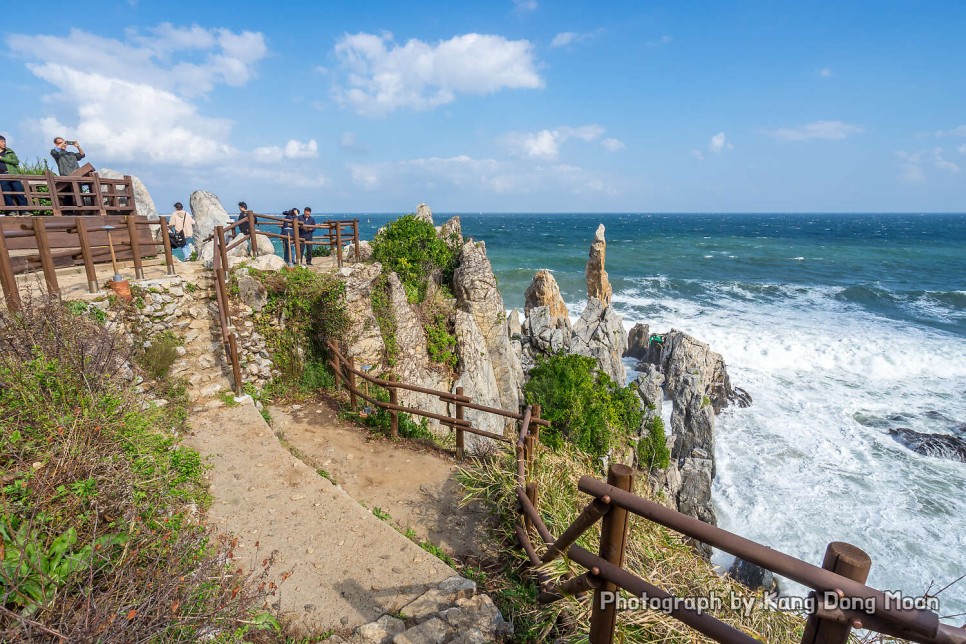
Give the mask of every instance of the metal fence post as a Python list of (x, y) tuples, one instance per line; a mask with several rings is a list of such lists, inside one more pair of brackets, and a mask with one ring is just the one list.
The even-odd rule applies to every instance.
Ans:
[[(822, 566), (825, 569), (861, 583), (866, 583), (871, 566), (871, 559), (869, 555), (854, 545), (842, 542), (830, 542), (827, 547)], [(860, 628), (862, 624), (851, 624), (824, 620), (814, 614), (808, 617), (801, 644), (847, 644), (852, 627)], [(822, 598), (816, 596), (817, 605), (822, 606)]]
[[(616, 608), (614, 599), (618, 591), (616, 585), (610, 582), (605, 582), (594, 592), (589, 639), (590, 644), (612, 644), (616, 620)], [(623, 564), (629, 516), (627, 510), (614, 506), (602, 519), (599, 556), (618, 566)], [(631, 467), (623, 464), (611, 464), (608, 473), (608, 484), (629, 492), (633, 490), (633, 476)]]

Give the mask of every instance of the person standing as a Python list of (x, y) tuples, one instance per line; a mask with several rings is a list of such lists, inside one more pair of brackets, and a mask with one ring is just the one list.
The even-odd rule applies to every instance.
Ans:
[[(17, 180), (0, 180), (0, 188), (3, 192), (4, 205), (8, 207), (14, 206), (27, 207), (27, 200), (24, 194), (24, 188), (22, 182)], [(0, 176), (11, 174), (15, 174), (20, 162), (16, 154), (12, 149), (7, 147), (5, 138), (0, 134)], [(21, 194), (7, 194), (19, 192)]]
[(315, 230), (309, 226), (314, 226), (316, 222), (312, 215), (312, 209), (309, 207), (305, 207), (302, 215), (299, 220), (301, 243), (301, 256), (299, 260), (304, 260), (306, 266), (312, 266), (312, 249), (313, 247), (312, 240)]
[(299, 215), (299, 211), (296, 207), (282, 213), (284, 220), (280, 230), (280, 234), (286, 237), (282, 240), (283, 248), (283, 254), (284, 260), (288, 266), (292, 266), (292, 252), (290, 246), (293, 241), (292, 237), (294, 229), (293, 222)]
[[(57, 164), (59, 175), (64, 176), (69, 175), (73, 172), (79, 169), (79, 161), (86, 156), (78, 141), (70, 141), (58, 136), (53, 139), (55, 147), (49, 152)], [(76, 148), (76, 152), (67, 151), (68, 144)]]
[(238, 221), (242, 222), (236, 229), (236, 235), (247, 235), (250, 233), (248, 219), (248, 215), (251, 211), (248, 207), (247, 202), (241, 201), (237, 203), (239, 210)]
[(169, 218), (169, 224), (175, 231), (183, 234), (186, 240), (184, 246), (181, 248), (184, 261), (188, 261), (194, 252), (193, 235), (193, 229), (194, 221), (193, 216), (184, 210), (181, 202), (174, 203), (174, 211)]

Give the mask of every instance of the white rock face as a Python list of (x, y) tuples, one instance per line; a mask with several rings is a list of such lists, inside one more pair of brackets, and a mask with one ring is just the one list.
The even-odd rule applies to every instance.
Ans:
[[(137, 176), (131, 175), (132, 185), (134, 193), (136, 210), (138, 215), (147, 217), (151, 221), (159, 220), (159, 215), (154, 202), (148, 190), (141, 180)], [(123, 179), (124, 174), (116, 170), (106, 169), (97, 170), (97, 174), (102, 177), (113, 179)]]
[(483, 243), (471, 241), (465, 243), (461, 252), (460, 265), (454, 273), (454, 290), (458, 308), (472, 315), (483, 337), (498, 385), (502, 409), (518, 412), (521, 405), (523, 374), (519, 359), (511, 344), (507, 331), (506, 310)]
[(382, 364), (385, 347), (378, 323), (371, 309), (371, 298), (373, 283), (381, 273), (382, 267), (380, 263), (348, 265), (339, 271), (339, 277), (345, 280), (347, 309), (354, 335), (348, 341), (347, 355), (354, 357), (358, 368), (368, 365), (378, 365)]
[(624, 386), (626, 378), (626, 371), (621, 359), (627, 347), (627, 340), (620, 315), (616, 313), (612, 307), (606, 306), (597, 298), (591, 298), (576, 324), (574, 325), (571, 343), (572, 353), (593, 357), (597, 360), (603, 372), (612, 378), (618, 385)]
[(247, 262), (250, 267), (260, 270), (265, 270), (278, 271), (285, 267), (285, 261), (280, 257), (273, 254), (265, 254), (258, 257)]
[(416, 213), (416, 218), (426, 221), (431, 224), (433, 224), (433, 218), (431, 209), (428, 205), (424, 203), (420, 203), (417, 207)]
[(212, 251), (210, 245), (206, 256), (205, 251), (205, 239), (212, 235), (217, 225), (226, 226), (230, 224), (230, 217), (217, 196), (212, 193), (204, 191), (196, 191), (191, 194), (189, 202), (191, 211), (195, 221), (193, 230), (194, 234), (194, 245), (199, 251), (199, 258), (209, 267), (212, 257)]
[[(259, 256), (275, 254), (275, 249), (269, 237), (257, 233), (255, 237)], [(228, 251), (229, 257), (246, 257), (250, 256), (250, 250), (248, 241)]]
[[(464, 387), (464, 394), (472, 398), (478, 404), (494, 407), (501, 407), (499, 388), (484, 338), (473, 316), (467, 312), (458, 310), (455, 315), (455, 331), (459, 362), (463, 370), (454, 385)], [(494, 415), (471, 409), (466, 409), (463, 416), (476, 428), (502, 435), (504, 428), (504, 422)], [(496, 443), (489, 439), (471, 434), (464, 433), (465, 448), (470, 453), (475, 453), (489, 449), (488, 443)]]

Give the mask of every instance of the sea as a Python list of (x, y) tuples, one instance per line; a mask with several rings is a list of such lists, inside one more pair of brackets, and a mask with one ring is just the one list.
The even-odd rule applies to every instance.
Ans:
[[(613, 290), (613, 304), (628, 329), (639, 321), (655, 332), (682, 329), (723, 354), (733, 384), (747, 390), (754, 399), (750, 408), (727, 407), (717, 418), (713, 497), (720, 527), (820, 566), (827, 543), (842, 540), (864, 549), (873, 559), (868, 584), (912, 596), (940, 592), (940, 615), (958, 626), (966, 619), (966, 463), (916, 454), (888, 434), (893, 427), (966, 438), (966, 214), (603, 214), (459, 213), (465, 236), (484, 241), (507, 309), (523, 308), (525, 290), (537, 269), (551, 270), (574, 320), (586, 304), (585, 265), (597, 225), (605, 225), (606, 267)], [(360, 214), (360, 233), (367, 240), (393, 216)], [(715, 562), (727, 568), (732, 557), (716, 552)], [(785, 593), (804, 593), (800, 586), (785, 582)], [(437, 225), (452, 215), (434, 214)]]

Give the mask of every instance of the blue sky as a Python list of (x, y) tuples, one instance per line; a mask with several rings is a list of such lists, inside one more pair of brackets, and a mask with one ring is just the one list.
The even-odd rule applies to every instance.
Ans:
[(966, 2), (553, 2), (546, 0), (467, 2), (303, 2), (299, 3), (95, 1), (85, 4), (46, 2), (5, 14), (0, 130), (22, 158), (46, 157), (54, 135), (80, 140), (92, 164), (141, 176), (162, 212), (197, 189), (213, 191), (230, 207), (241, 198), (262, 213), (311, 204), (316, 212), (411, 212), (423, 200), (440, 212), (591, 212), (966, 211)]

